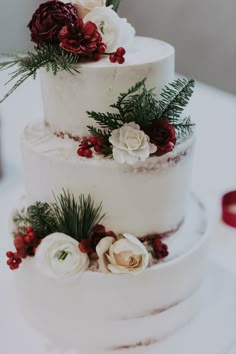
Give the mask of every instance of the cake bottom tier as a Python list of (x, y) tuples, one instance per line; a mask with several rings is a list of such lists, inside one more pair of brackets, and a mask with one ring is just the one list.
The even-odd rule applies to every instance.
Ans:
[[(163, 262), (153, 266), (136, 276), (124, 274), (118, 275), (88, 271), (82, 274), (80, 278), (73, 282), (63, 283), (46, 278), (37, 270), (33, 258), (26, 260), (16, 273), (17, 292), (23, 314), (33, 327), (38, 330), (59, 348), (74, 349), (81, 354), (139, 353), (147, 353), (158, 342), (186, 324), (193, 318), (201, 305), (201, 294), (200, 290), (205, 271), (207, 250), (206, 218), (204, 208), (194, 197), (191, 202), (185, 222), (181, 229), (167, 241), (173, 244), (188, 239), (181, 254), (177, 253)], [(181, 232), (181, 238), (177, 239)]]

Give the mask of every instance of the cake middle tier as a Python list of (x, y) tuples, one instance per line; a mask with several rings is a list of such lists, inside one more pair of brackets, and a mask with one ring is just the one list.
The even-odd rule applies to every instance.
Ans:
[(74, 136), (86, 136), (88, 132), (87, 125), (95, 125), (93, 121), (88, 119), (87, 111), (92, 111), (105, 113), (115, 111), (109, 107), (116, 102), (119, 95), (128, 91), (136, 83), (146, 78), (146, 84), (147, 88), (155, 88), (156, 95), (159, 95), (163, 87), (174, 80), (174, 48), (169, 44), (156, 39), (141, 37), (135, 37), (134, 46), (126, 55), (126, 62), (122, 65), (110, 62), (108, 56), (97, 62), (92, 62), (80, 63), (78, 66), (79, 73), (74, 74), (64, 71), (62, 71), (54, 75), (44, 69), (40, 72), (45, 121), (51, 128), (55, 132), (60, 133), (61, 132), (70, 134)]
[(175, 146), (173, 151), (161, 157), (152, 157), (143, 162), (138, 163), (132, 166), (128, 165), (121, 165), (111, 159), (97, 158), (87, 159), (77, 155), (78, 142), (66, 136), (63, 139), (54, 135), (49, 128), (40, 123), (26, 128), (22, 139), (23, 159), (27, 197), (29, 202), (42, 201), (52, 202), (55, 195), (61, 194), (64, 189), (74, 195), (76, 199), (82, 194), (86, 195), (90, 194), (98, 205), (102, 201), (103, 210), (106, 214), (102, 223), (109, 229), (119, 233), (127, 232), (139, 237), (152, 233), (165, 233), (176, 229), (184, 219), (188, 199), (191, 176), (192, 149), (194, 140), (193, 136)]

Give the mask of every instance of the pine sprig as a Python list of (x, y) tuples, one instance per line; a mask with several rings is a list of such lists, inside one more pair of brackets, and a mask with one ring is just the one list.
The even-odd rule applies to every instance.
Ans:
[(37, 202), (27, 208), (27, 212), (29, 224), (31, 225), (33, 229), (36, 233), (39, 238), (42, 238), (52, 233), (57, 231), (57, 223), (51, 207), (48, 203)]
[(164, 88), (161, 94), (162, 99), (159, 101), (158, 114), (157, 119), (175, 119), (179, 118), (182, 113), (184, 109), (187, 105), (191, 96), (192, 96), (195, 83), (193, 79), (177, 79)]
[(110, 6), (111, 5), (113, 6), (113, 10), (116, 11), (118, 10), (120, 4), (120, 0), (106, 0), (106, 6)]
[(171, 123), (171, 120), (170, 122), (173, 126), (175, 129), (177, 134), (177, 138), (183, 138), (192, 134), (193, 129), (195, 125), (195, 124), (191, 122), (191, 118), (189, 117), (185, 117), (185, 118), (178, 121), (174, 120), (175, 121)]
[(88, 126), (90, 133), (106, 137), (105, 130), (110, 134), (112, 130), (120, 128), (126, 123), (134, 122), (140, 126), (140, 129), (145, 131), (156, 120), (166, 120), (176, 128), (177, 136), (179, 137), (183, 137), (191, 134), (194, 124), (191, 122), (189, 117), (185, 118), (181, 118), (181, 114), (188, 103), (193, 91), (195, 81), (192, 79), (178, 79), (173, 82), (164, 88), (161, 94), (161, 100), (158, 101), (155, 94), (154, 89), (147, 89), (145, 84), (146, 78), (133, 86), (125, 93), (121, 93), (116, 103), (111, 105), (111, 108), (116, 109), (119, 113), (107, 113), (87, 112), (90, 118), (92, 118), (99, 124), (102, 129), (94, 129), (90, 126)]
[(51, 71), (55, 76), (59, 71), (63, 70), (67, 71), (73, 74), (78, 73), (78, 64), (80, 57), (67, 52), (59, 47), (51, 45), (44, 45), (39, 47), (35, 47), (33, 52), (28, 52), (25, 56), (17, 55), (7, 56), (7, 60), (0, 63), (0, 71), (14, 67), (16, 68), (10, 75), (10, 80), (6, 84), (16, 80), (16, 81), (12, 87), (0, 102), (0, 103), (6, 99), (9, 96), (20, 86), (28, 79), (31, 77), (35, 79), (39, 69), (44, 67), (47, 71)]
[(93, 111), (91, 112), (87, 112), (89, 118), (93, 118), (96, 122), (98, 122), (101, 128), (112, 130), (117, 129), (123, 126), (123, 122), (122, 118), (119, 114), (107, 112), (106, 114), (104, 113), (98, 113)]
[(89, 194), (88, 198), (81, 194), (78, 202), (67, 192), (63, 191), (63, 193), (59, 197), (55, 197), (55, 202), (51, 205), (57, 224), (57, 231), (64, 233), (70, 236), (78, 241), (89, 237), (94, 226), (101, 221), (105, 214), (101, 215), (102, 207), (101, 202), (97, 207)]

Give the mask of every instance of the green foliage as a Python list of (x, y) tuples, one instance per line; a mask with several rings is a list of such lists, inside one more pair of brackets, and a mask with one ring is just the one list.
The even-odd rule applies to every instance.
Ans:
[(116, 103), (110, 106), (118, 111), (118, 113), (107, 113), (87, 112), (89, 117), (94, 119), (100, 126), (104, 130), (98, 129), (97, 131), (90, 126), (88, 126), (89, 130), (92, 134), (96, 133), (98, 135), (105, 136), (115, 129), (122, 127), (125, 123), (134, 122), (140, 126), (141, 130), (145, 130), (151, 125), (154, 120), (159, 120), (164, 119), (169, 121), (176, 129), (178, 137), (185, 136), (191, 133), (194, 124), (191, 122), (189, 117), (185, 118), (180, 118), (181, 114), (188, 103), (193, 92), (194, 80), (190, 79), (178, 79), (164, 88), (161, 94), (161, 101), (157, 100), (153, 89), (147, 89), (145, 83), (145, 79), (133, 86), (125, 93), (120, 94)]
[(89, 237), (94, 226), (100, 222), (104, 216), (104, 213), (102, 216), (102, 203), (96, 206), (90, 195), (86, 197), (83, 195), (80, 196), (78, 202), (67, 192), (63, 190), (62, 194), (55, 198), (55, 202), (50, 204), (48, 203), (37, 202), (27, 208), (21, 210), (16, 213), (13, 220), (17, 228), (18, 232), (24, 233), (27, 226), (32, 226), (38, 238), (43, 238), (52, 233), (57, 232), (63, 233), (79, 241), (82, 239)]
[(113, 10), (116, 11), (118, 10), (120, 3), (121, 0), (106, 0), (106, 6), (114, 5), (113, 6)]
[(57, 231), (64, 233), (70, 236), (79, 241), (82, 239), (88, 238), (90, 236), (92, 229), (96, 224), (100, 222), (104, 215), (101, 215), (102, 205), (101, 203), (96, 207), (90, 195), (87, 197), (81, 195), (78, 202), (69, 193), (64, 191), (60, 196), (55, 198), (56, 202), (51, 205), (55, 218), (57, 222)]
[(27, 208), (27, 212), (29, 223), (39, 238), (42, 238), (54, 232), (56, 232), (57, 228), (57, 222), (56, 222), (54, 214), (51, 207), (48, 203), (36, 202), (36, 203)]
[(67, 52), (59, 47), (51, 45), (43, 45), (45, 46), (35, 47), (33, 51), (28, 53), (24, 55), (5, 55), (6, 61), (0, 62), (0, 71), (14, 67), (16, 69), (9, 75), (11, 75), (10, 79), (7, 84), (15, 80), (15, 82), (11, 89), (7, 93), (0, 103), (3, 101), (21, 85), (26, 80), (31, 77), (35, 79), (38, 71), (40, 68), (44, 68), (48, 71), (52, 71), (55, 76), (59, 71), (64, 70), (73, 74), (78, 72), (78, 64), (80, 57)]
[(171, 119), (175, 120), (180, 117), (184, 109), (187, 105), (191, 96), (192, 96), (195, 83), (193, 79), (177, 79), (164, 88), (161, 94), (162, 99), (159, 101), (158, 114), (157, 118), (162, 119), (166, 119), (170, 120)]

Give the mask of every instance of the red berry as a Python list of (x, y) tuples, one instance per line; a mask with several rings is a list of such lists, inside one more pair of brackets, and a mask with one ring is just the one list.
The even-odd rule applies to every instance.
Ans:
[(97, 140), (97, 136), (91, 136), (89, 139), (90, 143), (94, 145), (96, 144)]
[(31, 237), (27, 235), (27, 236), (24, 237), (24, 239), (25, 243), (30, 244), (32, 241)]
[(85, 149), (84, 152), (84, 157), (89, 158), (91, 158), (92, 157), (92, 153), (91, 149)]
[(119, 64), (123, 64), (125, 62), (125, 58), (123, 57), (119, 57), (121, 56), (117, 57), (117, 61)]
[(9, 251), (6, 253), (7, 258), (8, 257), (9, 258), (13, 257), (13, 252)]
[(103, 138), (99, 138), (96, 143), (98, 146), (103, 146), (104, 143), (104, 139)]
[(116, 52), (117, 55), (123, 57), (126, 53), (126, 51), (123, 47), (119, 47)]
[(13, 259), (11, 258), (9, 259), (8, 259), (6, 263), (7, 263), (8, 266), (11, 266), (13, 263)]
[(109, 58), (111, 63), (115, 63), (117, 60), (117, 55), (115, 53), (111, 53), (113, 54), (110, 54)]
[(34, 255), (36, 253), (37, 249), (37, 247), (34, 247), (32, 251), (33, 251)]
[(101, 147), (99, 145), (95, 145), (94, 148), (95, 152), (100, 153), (101, 153)]
[(80, 156), (84, 156), (84, 153), (86, 151), (82, 148), (80, 148), (77, 150), (77, 154)]
[(95, 53), (94, 56), (95, 61), (99, 61), (101, 58), (101, 54), (99, 53)]
[(84, 149), (88, 148), (88, 140), (86, 139), (82, 141), (80, 145), (80, 147)]
[(98, 50), (100, 54), (101, 54), (105, 53), (106, 47), (106, 45), (102, 43), (102, 44), (99, 45)]
[(33, 228), (31, 227), (26, 227), (25, 232), (28, 234), (32, 232), (33, 232)]
[(36, 235), (34, 231), (32, 231), (28, 233), (28, 235), (31, 239), (31, 241), (35, 239)]

